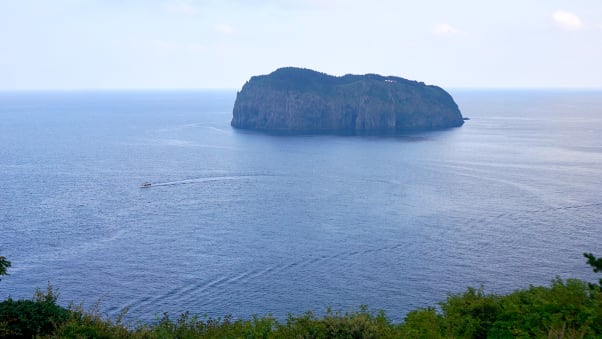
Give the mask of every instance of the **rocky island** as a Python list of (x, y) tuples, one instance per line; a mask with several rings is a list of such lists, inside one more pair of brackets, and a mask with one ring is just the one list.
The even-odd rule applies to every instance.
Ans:
[(284, 134), (316, 133), (367, 134), (392, 134), (411, 131), (440, 129), (461, 126), (464, 121), (457, 105), (449, 94), (439, 87), (392, 76), (381, 76), (377, 74), (333, 76), (307, 69), (287, 67), (278, 69), (270, 74), (252, 77), (237, 94), (233, 110), (232, 126), (237, 128)]

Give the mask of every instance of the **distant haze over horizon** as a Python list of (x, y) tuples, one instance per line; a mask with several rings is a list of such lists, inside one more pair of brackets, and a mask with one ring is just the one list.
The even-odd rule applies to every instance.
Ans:
[(420, 2), (385, 0), (367, 1), (271, 0), (229, 1), (203, 0), (95, 1), (91, 0), (19, 1), (0, 0), (0, 91), (23, 90), (70, 90), (239, 89), (251, 76), (270, 73), (280, 67), (291, 66), (308, 68), (333, 75), (373, 73), (398, 76), (450, 89), (475, 88), (602, 89), (602, 0), (507, 1), (495, 0), (484, 2), (461, 0), (454, 2), (429, 0)]

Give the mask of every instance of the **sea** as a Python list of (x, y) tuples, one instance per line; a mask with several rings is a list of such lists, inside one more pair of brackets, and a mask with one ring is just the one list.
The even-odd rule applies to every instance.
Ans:
[[(0, 298), (31, 298), (37, 289), (46, 290), (49, 284), (58, 292), (60, 305), (75, 304), (113, 318), (122, 312), (132, 321), (153, 322), (166, 312), (174, 317), (185, 311), (202, 316), (243, 318), (270, 315), (280, 319), (310, 311), (320, 316), (328, 310), (357, 311), (363, 304), (371, 311), (383, 310), (393, 321), (401, 321), (411, 309), (436, 306), (449, 296), (473, 287), (500, 294), (535, 285), (549, 285), (556, 277), (597, 281), (597, 277), (585, 263), (584, 251), (602, 256), (602, 90), (547, 90), (451, 89), (451, 93), (467, 120), (463, 127), (395, 136), (273, 135), (233, 129), (230, 124), (236, 91), (81, 91), (0, 93), (0, 253), (13, 263), (0, 282)], [(143, 182), (152, 182), (151, 187), (141, 188)]]

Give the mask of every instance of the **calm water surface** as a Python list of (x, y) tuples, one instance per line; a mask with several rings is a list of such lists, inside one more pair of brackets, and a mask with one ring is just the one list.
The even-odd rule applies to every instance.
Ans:
[[(102, 311), (114, 316), (127, 306), (131, 318), (149, 320), (165, 311), (175, 315), (181, 312), (242, 317), (272, 313), (278, 317), (310, 310), (322, 313), (327, 306), (343, 310), (356, 310), (362, 303), (399, 321), (412, 308), (434, 305), (449, 293), (462, 291), (468, 286), (484, 286), (488, 292), (504, 293), (533, 284), (548, 284), (555, 276), (595, 280), (581, 255), (586, 250), (602, 255), (602, 92), (486, 91), (451, 91), (465, 116), (472, 118), (462, 128), (397, 137), (273, 136), (233, 130), (229, 125), (235, 92), (94, 92), (0, 93), (0, 254), (12, 261), (11, 275), (0, 281), (0, 297), (30, 298), (36, 288), (45, 288), (48, 282), (60, 290), (62, 303), (77, 302), (90, 306), (99, 300)], [(157, 184), (149, 189), (138, 188), (145, 180)]]

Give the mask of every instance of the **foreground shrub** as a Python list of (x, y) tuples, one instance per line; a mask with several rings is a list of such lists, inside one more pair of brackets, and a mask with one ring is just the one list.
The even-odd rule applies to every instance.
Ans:
[(339, 311), (335, 312), (328, 308), (326, 315), (321, 318), (317, 318), (312, 312), (308, 312), (300, 316), (289, 316), (284, 324), (279, 324), (273, 333), (271, 337), (282, 338), (387, 338), (398, 337), (398, 330), (385, 315), (383, 311), (376, 314), (369, 312), (365, 306), (361, 306), (359, 312), (347, 312), (343, 313)]
[(425, 339), (442, 338), (443, 328), (443, 317), (433, 308), (426, 308), (412, 311), (407, 314), (403, 323), (401, 324), (400, 329), (403, 338), (408, 338)]
[(465, 293), (451, 295), (441, 305), (441, 314), (432, 308), (411, 311), (400, 326), (404, 337), (411, 338), (602, 338), (602, 292), (596, 288), (592, 289), (587, 282), (571, 279), (564, 281), (556, 278), (549, 287), (531, 287), (501, 296), (484, 293), (482, 289), (469, 288)]
[(185, 313), (173, 319), (166, 314), (149, 324), (123, 325), (122, 320), (125, 312), (115, 319), (101, 316), (97, 306), (87, 312), (80, 306), (71, 306), (67, 309), (55, 304), (58, 296), (50, 286), (45, 293), (38, 291), (32, 300), (6, 300), (0, 304), (0, 338), (196, 338), (602, 338), (602, 291), (597, 288), (591, 288), (587, 282), (571, 279), (564, 281), (557, 279), (548, 287), (532, 287), (502, 296), (484, 293), (482, 289), (468, 288), (466, 292), (450, 295), (440, 306), (440, 312), (433, 308), (420, 309), (409, 312), (402, 323), (394, 324), (385, 316), (384, 312), (374, 313), (363, 307), (357, 312), (344, 313), (328, 310), (324, 316), (318, 317), (310, 312), (298, 316), (290, 315), (285, 321), (280, 321), (271, 316), (257, 317), (247, 320), (234, 320), (230, 315), (222, 318), (201, 317)]
[(0, 276), (8, 275), (7, 270), (11, 265), (11, 262), (7, 260), (4, 256), (0, 256)]
[(309, 312), (299, 316), (290, 315), (283, 323), (271, 316), (261, 317), (256, 316), (249, 320), (234, 320), (229, 316), (222, 318), (201, 318), (185, 313), (173, 321), (166, 313), (157, 323), (139, 327), (131, 333), (133, 337), (156, 338), (395, 338), (399, 337), (396, 327), (385, 317), (384, 313), (375, 314), (368, 312), (365, 308), (361, 308), (360, 312), (344, 313), (328, 310), (326, 315), (320, 318)]
[(108, 317), (102, 317), (99, 310), (99, 305), (97, 304), (90, 310), (86, 312), (82, 306), (71, 305), (69, 308), (69, 317), (55, 333), (54, 337), (61, 338), (94, 338), (98, 339), (121, 338), (129, 338), (133, 336), (128, 328), (122, 324), (122, 320), (127, 311), (122, 312), (114, 321)]
[(520, 290), (501, 298), (500, 303), (500, 311), (496, 322), (490, 331), (490, 335), (500, 337), (504, 336), (523, 337), (551, 337), (570, 338), (597, 337), (602, 335), (602, 296), (600, 291), (591, 289), (586, 282), (573, 279), (569, 279), (565, 282), (557, 278), (550, 287), (531, 287), (525, 290)]
[(46, 293), (38, 290), (35, 294), (33, 300), (14, 300), (10, 298), (0, 303), (0, 337), (5, 338), (16, 338), (20, 337), (31, 338), (37, 336), (42, 336), (54, 333), (56, 329), (63, 325), (70, 315), (68, 310), (56, 304), (58, 295), (49, 284)]
[(172, 320), (166, 313), (157, 323), (147, 326), (140, 327), (135, 331), (138, 336), (153, 338), (267, 338), (278, 320), (269, 316), (263, 317), (255, 317), (251, 320), (233, 320), (231, 316), (227, 316), (223, 318), (217, 318), (192, 316), (187, 312), (181, 315), (176, 320)]
[(463, 338), (486, 338), (488, 331), (496, 320), (498, 316), (500, 307), (499, 302), (499, 297), (495, 295), (486, 295), (482, 289), (467, 288), (469, 289), (462, 294), (454, 295), (449, 296), (446, 302), (440, 304), (443, 312), (443, 328), (446, 335)]

